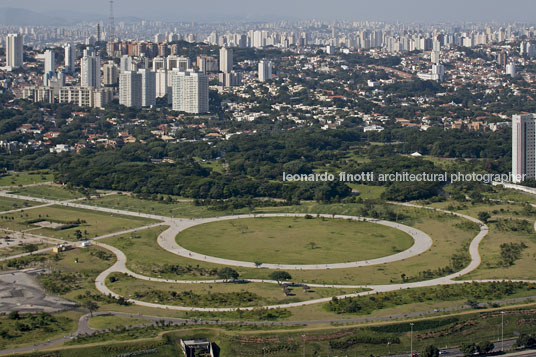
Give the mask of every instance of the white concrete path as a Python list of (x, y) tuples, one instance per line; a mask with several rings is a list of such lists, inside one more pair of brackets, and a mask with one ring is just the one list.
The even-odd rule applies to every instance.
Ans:
[[(169, 225), (168, 229), (160, 234), (157, 241), (163, 248), (172, 251), (178, 249), (189, 258), (193, 258), (188, 254), (192, 253), (175, 244), (175, 235), (182, 230), (199, 224), (223, 220), (252, 217), (271, 216), (305, 216), (300, 214), (279, 214), (232, 216), (202, 219), (175, 219), (163, 216), (78, 204), (71, 202), (57, 201), (12, 194), (0, 191), (0, 196), (44, 203), (131, 216), (142, 217), (162, 221), (158, 223), (121, 232), (114, 233), (95, 238), (96, 240), (161, 225)], [(481, 259), (478, 249), (481, 242), (486, 236), (489, 228), (482, 222), (475, 218), (459, 213), (406, 203), (389, 202), (394, 204), (422, 209), (427, 209), (458, 216), (476, 223), (480, 226), (480, 231), (473, 239), (469, 248), (471, 263), (464, 269), (448, 276), (421, 282), (385, 285), (338, 285), (306, 284), (312, 287), (324, 287), (358, 289), (372, 289), (364, 292), (337, 296), (339, 299), (373, 294), (404, 289), (468, 283), (469, 282), (479, 282), (478, 280), (464, 281), (454, 280), (475, 270), (481, 264)], [(119, 298), (120, 296), (109, 289), (105, 284), (107, 276), (113, 272), (119, 272), (131, 275), (136, 278), (151, 281), (171, 283), (224, 283), (220, 280), (182, 281), (153, 278), (131, 272), (126, 266), (126, 256), (119, 249), (100, 243), (96, 244), (113, 252), (117, 257), (116, 263), (100, 274), (95, 281), (96, 287), (101, 293)], [(413, 247), (402, 253), (412, 256), (419, 254), (429, 249), (432, 243), (430, 238), (424, 233), (409, 227), (396, 223), (384, 221), (368, 220), (410, 232), (416, 242)], [(206, 308), (164, 305), (130, 299), (126, 299), (132, 303), (142, 306), (172, 310), (191, 311), (210, 311), (214, 312), (223, 311), (250, 310), (260, 308), (251, 306), (236, 308)], [(331, 301), (332, 297), (294, 303), (265, 306), (261, 308), (286, 308), (303, 306)], [(289, 269), (293, 266), (283, 265), (271, 265), (273, 269)], [(363, 219), (358, 217), (337, 216), (333, 218), (354, 219)], [(278, 282), (266, 280), (249, 280), (253, 282), (272, 283)], [(341, 263), (334, 266), (347, 267), (343, 264), (356, 264), (361, 262)], [(328, 269), (325, 264), (318, 265), (318, 269)], [(379, 259), (393, 259), (395, 255)], [(254, 265), (246, 267), (255, 267), (254, 263), (240, 262)], [(480, 282), (489, 282), (501, 280), (486, 280)], [(263, 264), (262, 268), (267, 268), (268, 264)], [(333, 215), (322, 215), (329, 218)], [(352, 265), (351, 267), (361, 266), (363, 265)]]
[(238, 219), (250, 218), (273, 217), (303, 217), (308, 214), (290, 213), (275, 213), (271, 214), (240, 215), (190, 220), (186, 220), (174, 219), (169, 229), (162, 233), (158, 238), (158, 244), (164, 249), (172, 253), (191, 259), (218, 264), (232, 266), (251, 268), (259, 268), (293, 270), (319, 270), (352, 268), (370, 266), (394, 262), (410, 258), (423, 253), (429, 249), (433, 243), (432, 239), (425, 233), (414, 228), (401, 224), (382, 220), (351, 216), (335, 215), (329, 215), (323, 214), (318, 216), (325, 218), (352, 220), (357, 221), (370, 222), (393, 228), (403, 231), (412, 237), (414, 241), (414, 245), (405, 251), (392, 255), (370, 260), (341, 263), (323, 264), (296, 265), (290, 264), (276, 264), (264, 263), (258, 267), (254, 262), (239, 261), (221, 258), (200, 254), (186, 249), (180, 246), (176, 241), (176, 236), (182, 231), (188, 228), (206, 223)]

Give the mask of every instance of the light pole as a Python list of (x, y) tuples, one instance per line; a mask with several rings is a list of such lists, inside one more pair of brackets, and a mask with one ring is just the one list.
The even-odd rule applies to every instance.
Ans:
[(410, 340), (411, 345), (410, 345), (411, 347), (410, 352), (411, 350), (410, 354), (413, 355), (413, 347), (412, 336), (414, 323), (410, 323), (411, 330), (410, 335)]
[(303, 357), (305, 357), (305, 335), (306, 334), (302, 335), (303, 341)]
[(388, 341), (387, 345), (388, 343), (388, 351), (389, 355), (391, 355), (390, 344), (391, 346), (391, 341)]
[(501, 311), (501, 351), (504, 352), (504, 311)]

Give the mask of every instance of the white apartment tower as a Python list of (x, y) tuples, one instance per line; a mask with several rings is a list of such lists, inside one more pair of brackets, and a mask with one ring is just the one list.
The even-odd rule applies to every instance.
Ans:
[(23, 34), (8, 34), (6, 37), (6, 64), (9, 70), (23, 66)]
[(232, 71), (233, 63), (233, 50), (229, 48), (222, 47), (220, 50), (220, 71), (224, 73), (228, 73)]
[(141, 105), (144, 107), (154, 106), (156, 103), (156, 77), (154, 72), (148, 69), (141, 69), (137, 71), (141, 76)]
[(522, 182), (525, 179), (532, 179), (536, 178), (536, 114), (524, 114), (520, 115), (514, 115), (512, 119), (512, 174), (514, 183)]
[(204, 74), (191, 71), (184, 72), (178, 71), (173, 71), (171, 78), (172, 78), (172, 104), (173, 110), (194, 114), (205, 113), (209, 111), (209, 100), (208, 77)]
[(55, 72), (55, 52), (52, 50), (46, 50), (44, 54), (44, 73), (46, 74)]
[(513, 78), (515, 78), (517, 74), (516, 66), (515, 63), (512, 62), (506, 65), (506, 74)]
[(190, 58), (184, 57), (172, 56), (168, 56), (166, 59), (166, 68), (169, 72), (170, 71), (177, 69), (180, 71), (186, 71), (190, 69), (191, 67), (191, 63)]
[(73, 45), (71, 44), (66, 44), (64, 47), (64, 52), (65, 50), (64, 57), (64, 66), (65, 72), (69, 73), (73, 73), (75, 70), (75, 49)]
[(270, 81), (272, 78), (272, 68), (273, 66), (271, 61), (263, 60), (261, 60), (258, 65), (258, 78), (260, 82)]
[[(166, 94), (170, 94), (170, 86), (168, 86), (168, 74), (166, 70), (164, 69), (158, 69), (155, 73), (155, 84), (156, 90), (155, 88), (156, 96), (157, 98), (161, 98), (165, 96)], [(171, 99), (171, 94), (168, 99), (169, 103)]]
[(154, 57), (153, 60), (152, 68), (154, 72), (157, 72), (159, 70), (164, 69), (165, 71), (166, 67), (166, 59), (162, 57)]
[(85, 50), (83, 58), (81, 60), (81, 86), (83, 87), (100, 88), (101, 84), (101, 65), (100, 56), (95, 55), (92, 50)]
[(128, 107), (136, 107), (138, 108), (142, 106), (142, 75), (133, 71), (126, 71), (121, 73), (119, 79), (119, 103)]
[(103, 74), (102, 81), (105, 86), (113, 86), (117, 84), (118, 84), (119, 74), (118, 68), (116, 64), (112, 61), (109, 61), (102, 66), (103, 72)]

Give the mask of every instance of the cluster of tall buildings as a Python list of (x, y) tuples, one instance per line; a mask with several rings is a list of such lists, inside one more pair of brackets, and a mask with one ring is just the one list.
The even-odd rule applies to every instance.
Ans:
[(416, 75), (422, 80), (429, 80), (439, 82), (443, 82), (445, 75), (445, 68), (443, 64), (441, 64), (440, 51), (438, 50), (439, 46), (431, 52), (430, 56), (432, 64), (431, 72), (419, 73)]
[(112, 100), (112, 90), (108, 88), (102, 88), (101, 71), (101, 63), (100, 56), (96, 54), (94, 49), (90, 47), (83, 51), (83, 56), (80, 61), (80, 86), (65, 86), (65, 73), (74, 74), (75, 70), (75, 47), (71, 44), (64, 45), (64, 61), (63, 70), (57, 70), (55, 51), (49, 49), (45, 51), (43, 56), (44, 62), (43, 86), (28, 86), (23, 89), (22, 94), (23, 98), (38, 102), (43, 102), (52, 103), (56, 102), (63, 103), (72, 103), (78, 106), (85, 107), (103, 107)]
[(167, 96), (168, 102), (172, 103), (173, 110), (181, 111), (194, 114), (205, 113), (209, 111), (209, 95), (208, 78), (206, 74), (193, 68), (189, 58), (176, 56), (158, 57), (153, 59), (151, 70), (149, 66), (148, 58), (133, 58), (126, 55), (121, 57), (119, 80), (119, 104), (131, 107), (149, 107), (156, 104), (156, 98), (162, 98)]
[(528, 41), (522, 41), (520, 44), (520, 55), (532, 58), (536, 57), (536, 45)]
[(235, 47), (244, 47), (263, 48), (267, 46), (286, 48), (293, 46), (303, 47), (309, 45), (327, 45), (351, 49), (362, 49), (381, 48), (387, 52), (395, 53), (417, 51), (430, 51), (438, 45), (447, 47), (458, 46), (471, 47), (493, 43), (503, 42), (514, 37), (514, 32), (511, 27), (495, 29), (488, 27), (484, 30), (464, 31), (444, 31), (436, 30), (432, 33), (405, 30), (400, 31), (384, 26), (384, 28), (364, 28), (356, 30), (342, 29), (336, 30), (335, 26), (331, 26), (331, 35), (315, 33), (308, 31), (295, 32), (291, 31), (250, 30), (246, 33), (228, 33), (221, 35), (213, 31), (205, 40), (212, 45)]
[(220, 86), (225, 87), (239, 86), (242, 82), (242, 74), (233, 70), (233, 61), (234, 63), (233, 54), (233, 49), (225, 47), (221, 47), (219, 54), (219, 67), (220, 71), (219, 76), (219, 82)]
[(250, 30), (246, 33), (228, 33), (221, 35), (213, 31), (206, 39), (206, 42), (212, 45), (224, 47), (238, 47), (242, 48), (246, 47), (259, 48), (263, 48), (267, 46), (289, 47), (295, 45), (302, 47), (311, 44), (311, 38), (309, 33), (303, 32), (299, 33), (291, 32), (278, 32), (263, 30)]

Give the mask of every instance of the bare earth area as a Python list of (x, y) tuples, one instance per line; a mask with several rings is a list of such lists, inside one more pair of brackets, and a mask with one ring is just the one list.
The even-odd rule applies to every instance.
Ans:
[(34, 277), (42, 271), (34, 270), (29, 270), (25, 271), (20, 271), (5, 273), (0, 273), (0, 313), (8, 313), (12, 311), (27, 312), (55, 312), (67, 310), (71, 310), (77, 307), (77, 304), (60, 298), (46, 295), (43, 289), (36, 281)]

